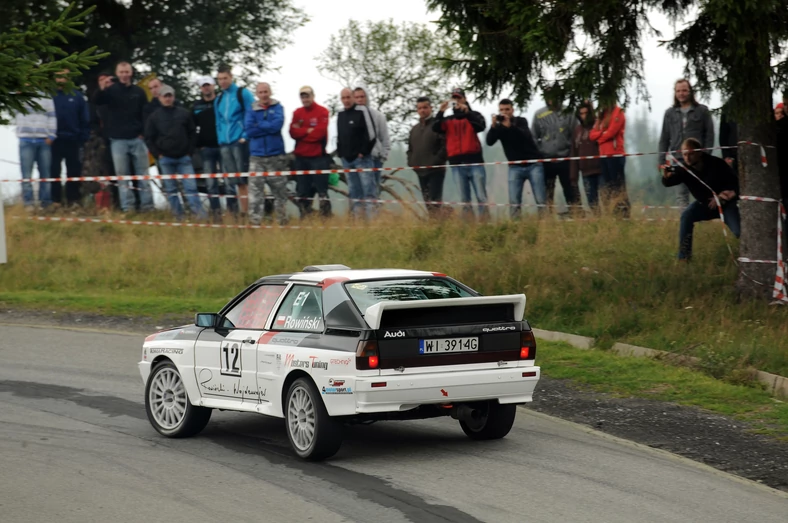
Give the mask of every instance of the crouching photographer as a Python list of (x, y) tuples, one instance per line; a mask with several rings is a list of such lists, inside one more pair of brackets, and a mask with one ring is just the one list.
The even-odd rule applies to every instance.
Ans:
[(740, 216), (736, 202), (739, 195), (739, 186), (738, 179), (726, 161), (699, 150), (703, 147), (697, 139), (689, 138), (682, 143), (683, 165), (662, 167), (662, 184), (666, 187), (678, 186), (683, 183), (696, 200), (682, 212), (680, 223), (678, 260), (690, 260), (692, 255), (692, 240), (694, 224), (698, 222), (719, 219), (719, 214), (713, 192), (717, 194), (721, 205), (725, 224), (738, 239), (740, 232)]

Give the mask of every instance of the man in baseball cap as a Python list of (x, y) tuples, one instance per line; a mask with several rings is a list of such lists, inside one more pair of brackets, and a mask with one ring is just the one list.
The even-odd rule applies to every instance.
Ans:
[[(295, 157), (294, 169), (299, 170), (328, 170), (332, 159), (326, 154), (329, 121), (330, 117), (328, 109), (316, 103), (314, 99), (314, 90), (309, 86), (303, 86), (298, 91), (303, 106), (295, 110), (289, 130), (291, 138), (295, 140), (296, 144), (293, 153)], [(313, 175), (300, 175), (296, 177), (297, 200), (301, 218), (305, 218), (313, 213), (313, 203), (312, 199), (316, 193), (320, 201), (319, 206), (321, 217), (326, 218), (332, 216), (331, 205), (328, 195), (329, 174), (317, 174)]]
[(302, 86), (299, 91), (299, 95), (304, 95), (306, 94), (311, 96), (314, 97), (314, 93), (313, 89), (309, 86)]
[[(221, 159), (221, 153), (218, 141), (214, 103), (216, 96), (216, 82), (212, 76), (199, 76), (194, 82), (200, 87), (201, 97), (192, 104), (192, 116), (196, 126), (196, 143), (195, 148), (201, 162), (201, 173), (217, 173), (222, 172)], [(205, 192), (209, 195), (210, 210), (214, 223), (219, 223), (221, 219), (221, 202), (219, 196), (222, 192), (223, 180), (212, 178), (204, 179)], [(198, 188), (203, 181), (199, 180)]]
[(203, 86), (208, 85), (215, 86), (215, 80), (210, 76), (199, 76), (195, 81), (198, 87), (202, 88)]

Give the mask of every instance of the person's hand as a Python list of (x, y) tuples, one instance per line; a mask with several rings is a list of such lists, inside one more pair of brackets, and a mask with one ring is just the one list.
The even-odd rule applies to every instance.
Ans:
[(731, 190), (727, 190), (722, 192), (718, 195), (721, 200), (728, 201), (734, 198), (736, 195), (735, 191)]
[(710, 210), (716, 210), (717, 208), (717, 204), (715, 198), (711, 197), (713, 198), (710, 198), (708, 206)]
[(502, 123), (504, 127), (510, 128), (512, 124), (512, 122), (510, 118), (508, 116), (504, 115), (504, 120)]
[(303, 120), (299, 120), (298, 122), (294, 122), (292, 123), (292, 127), (297, 128), (301, 128), (302, 124), (303, 124)]
[(450, 101), (444, 101), (440, 106), (439, 108), (439, 112), (445, 112), (449, 106)]
[(497, 127), (498, 125), (497, 116), (496, 114), (492, 114), (492, 127)]
[(311, 127), (309, 128), (308, 128), (306, 132), (308, 133), (306, 134), (310, 134), (315, 130), (313, 129), (315, 128)]
[(46, 139), (45, 137), (45, 144), (49, 146), (50, 145), (52, 144), (52, 140), (51, 139), (47, 137)]
[(459, 102), (458, 102), (455, 108), (455, 112), (456, 111), (458, 110), (462, 112), (466, 112), (468, 111), (468, 107), (467, 104)]
[(731, 167), (733, 166), (733, 158), (729, 158), (731, 157), (724, 159), (727, 164)]
[(244, 144), (242, 143), (246, 143), (246, 139), (244, 138), (240, 138), (239, 141), (239, 143)]
[(659, 171), (660, 169), (663, 178), (670, 178), (675, 173), (670, 170), (666, 168), (670, 166), (668, 164), (664, 164), (659, 166)]
[(360, 153), (358, 156), (359, 159), (363, 158), (363, 154)]

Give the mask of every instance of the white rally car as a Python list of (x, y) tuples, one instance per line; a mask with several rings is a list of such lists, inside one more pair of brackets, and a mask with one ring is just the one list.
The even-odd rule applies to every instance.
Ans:
[(297, 456), (317, 461), (335, 455), (342, 442), (342, 424), (383, 420), (422, 419), (449, 415), (458, 420), (464, 432), (473, 440), (502, 439), (513, 426), (517, 405), (530, 402), (541, 371), (535, 364), (536, 343), (530, 326), (524, 319), (525, 295), (484, 296), (444, 274), (409, 270), (355, 270), (336, 265), (306, 267), (303, 272), (261, 278), (229, 302), (219, 313), (197, 313), (195, 324), (156, 333), (145, 338), (139, 369), (145, 385), (146, 411), (152, 426), (167, 437), (187, 437), (199, 433), (208, 423), (212, 409), (246, 411), (285, 419), (288, 437)]

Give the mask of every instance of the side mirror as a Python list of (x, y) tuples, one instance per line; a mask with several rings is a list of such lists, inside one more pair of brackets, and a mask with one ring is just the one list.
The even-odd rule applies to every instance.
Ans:
[(197, 313), (195, 316), (195, 325), (199, 327), (203, 327), (212, 328), (216, 327), (218, 323), (219, 315), (215, 313)]

